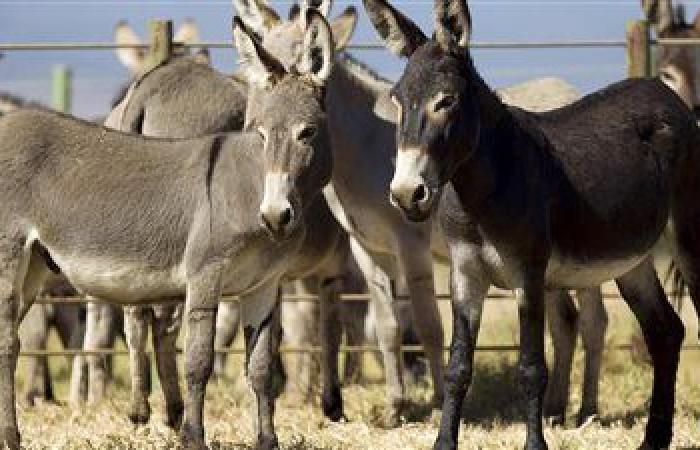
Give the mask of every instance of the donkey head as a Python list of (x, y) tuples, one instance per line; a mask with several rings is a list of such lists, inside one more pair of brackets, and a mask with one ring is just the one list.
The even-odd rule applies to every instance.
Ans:
[[(308, 27), (306, 14), (301, 14), (309, 9), (316, 9), (322, 16), (327, 18), (332, 5), (332, 0), (305, 0), (300, 4), (296, 4), (292, 7), (288, 21), (282, 21), (274, 10), (268, 6), (261, 0), (233, 0), (234, 5), (247, 27), (253, 30), (260, 38), (266, 50), (280, 61), (287, 70), (297, 66), (303, 60), (303, 42), (305, 33)], [(357, 18), (355, 7), (348, 7), (342, 14), (329, 23), (331, 29), (336, 51), (340, 51), (346, 46), (353, 34)]]
[[(147, 50), (143, 48), (117, 48), (116, 53), (119, 61), (128, 69), (132, 76), (137, 77), (143, 73), (147, 66)], [(114, 32), (114, 39), (116, 44), (125, 45), (138, 45), (142, 44), (142, 40), (126, 21), (122, 20), (116, 26)], [(173, 42), (178, 43), (192, 43), (199, 40), (199, 29), (195, 22), (191, 19), (187, 18), (180, 26), (173, 37)], [(197, 61), (205, 64), (210, 64), (208, 49), (200, 49), (193, 55)], [(189, 52), (181, 48), (174, 49), (180, 53), (175, 56), (189, 55)]]
[[(698, 109), (700, 105), (700, 48), (696, 46), (661, 45), (658, 49), (656, 60), (660, 79), (677, 93), (691, 109)], [(660, 38), (700, 38), (700, 14), (697, 15), (693, 23), (687, 23), (685, 11), (683, 5), (672, 6), (671, 0), (641, 0), (642, 7), (649, 21)]]
[(391, 202), (402, 210), (410, 220), (425, 220), (430, 214), (442, 187), (449, 179), (453, 171), (476, 147), (480, 125), (478, 90), (480, 79), (473, 68), (468, 50), (471, 28), (470, 13), (465, 0), (435, 0), (435, 35), (431, 40), (411, 21), (384, 0), (363, 0), (372, 22), (387, 47), (397, 55), (409, 58), (405, 71), (392, 90), (392, 98), (398, 109), (397, 136), (398, 151), (394, 177), (391, 183)]
[(330, 181), (332, 161), (324, 107), (324, 85), (330, 74), (334, 47), (330, 27), (322, 15), (315, 10), (309, 10), (306, 15), (306, 28), (303, 39), (300, 63), (290, 72), (273, 56), (266, 51), (238, 17), (234, 18), (234, 35), (244, 76), (249, 84), (248, 104), (245, 127), (246, 131), (257, 131), (264, 141), (263, 152), (266, 168), (263, 199), (260, 208), (261, 222), (273, 237), (280, 239), (288, 237), (302, 219), (302, 209)]

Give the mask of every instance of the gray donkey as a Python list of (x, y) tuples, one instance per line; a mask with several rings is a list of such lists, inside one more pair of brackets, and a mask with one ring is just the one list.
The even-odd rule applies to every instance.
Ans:
[[(416, 330), (427, 351), (434, 383), (436, 404), (442, 404), (442, 328), (434, 303), (430, 225), (408, 224), (386, 200), (394, 167), (392, 150), (395, 146), (396, 107), (389, 100), (392, 83), (379, 77), (365, 66), (346, 54), (340, 53), (328, 84), (329, 121), (334, 132), (331, 136), (335, 161), (332, 185), (324, 191), (335, 215), (350, 234), (353, 252), (368, 282), (375, 307), (378, 340), (383, 353), (389, 399), (388, 425), (397, 425), (404, 392), (399, 352), (400, 339), (399, 324), (392, 303), (391, 281), (404, 274), (412, 301)], [(568, 398), (569, 379), (577, 326), (581, 329), (586, 351), (586, 363), (583, 400), (579, 416), (580, 424), (597, 412), (597, 390), (606, 320), (600, 288), (579, 289), (578, 297), (586, 300), (578, 314), (571, 297), (565, 290), (548, 294), (548, 303), (552, 305), (549, 317), (555, 344), (555, 362), (552, 387), (548, 392), (548, 413), (557, 422), (562, 421)], [(269, 19), (273, 14), (261, 1), (234, 1), (242, 18), (262, 36), (264, 46), (288, 66), (293, 66), (298, 58), (295, 48), (299, 45), (303, 21), (298, 16), (285, 23)], [(572, 100), (569, 88), (554, 80), (542, 80), (538, 86), (540, 98), (547, 95), (566, 103)], [(333, 22), (337, 42), (348, 42), (354, 27), (355, 11), (348, 10)], [(521, 87), (502, 93), (507, 100), (544, 110), (542, 103), (533, 101), (532, 88)], [(432, 254), (444, 260), (449, 254), (439, 232), (433, 233)], [(316, 6), (327, 15), (333, 2), (326, 0)]]
[[(435, 0), (435, 34), (432, 39), (384, 0), (363, 0), (369, 16), (388, 48), (409, 60), (402, 77), (391, 92), (398, 109), (396, 170), (391, 185), (392, 202), (412, 221), (421, 221), (434, 214), (437, 207), (451, 248), (454, 330), (446, 381), (445, 403), (435, 449), (456, 449), (463, 400), (469, 386), (484, 296), (491, 284), (516, 289), (519, 298), (520, 344), (519, 374), (526, 403), (526, 449), (547, 449), (542, 430), (542, 408), (547, 376), (544, 354), (545, 288), (586, 287), (613, 278), (641, 326), (653, 362), (654, 376), (649, 418), (641, 449), (666, 449), (671, 443), (677, 369), (684, 328), (667, 299), (651, 262), (651, 249), (668, 231), (676, 260), (698, 311), (700, 266), (698, 184), (697, 174), (700, 169), (700, 134), (693, 114), (669, 88), (655, 78), (622, 81), (557, 111), (539, 114), (506, 107), (481, 78), (470, 56), (471, 17), (465, 0)], [(447, 203), (442, 190), (453, 190)]]
[(322, 16), (312, 11), (307, 14), (306, 50), (298, 72), (291, 75), (261, 48), (237, 20), (233, 33), (246, 65), (245, 75), (256, 87), (249, 92), (249, 131), (182, 140), (158, 139), (126, 134), (46, 111), (21, 111), (9, 115), (0, 122), (0, 201), (7, 210), (0, 220), (0, 380), (0, 444), (20, 448), (14, 401), (14, 375), (18, 350), (17, 328), (47, 272), (58, 268), (77, 289), (100, 299), (134, 305), (181, 298), (186, 293), (185, 315), (188, 327), (185, 341), (187, 398), (180, 436), (185, 447), (204, 448), (203, 407), (205, 389), (212, 367), (216, 308), (222, 291), (248, 294), (243, 305), (247, 374), (257, 398), (257, 447), (278, 448), (273, 422), (274, 402), (271, 364), (278, 350), (278, 284), (305, 237), (305, 227), (315, 216), (306, 213), (330, 178), (332, 164), (324, 108), (324, 83), (330, 73), (333, 45), (329, 27)]

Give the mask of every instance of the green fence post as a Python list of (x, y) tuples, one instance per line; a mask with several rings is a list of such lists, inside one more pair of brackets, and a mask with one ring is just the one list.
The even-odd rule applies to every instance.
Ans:
[(53, 67), (52, 74), (52, 105), (55, 110), (66, 113), (71, 113), (72, 79), (72, 72), (66, 65), (57, 65)]

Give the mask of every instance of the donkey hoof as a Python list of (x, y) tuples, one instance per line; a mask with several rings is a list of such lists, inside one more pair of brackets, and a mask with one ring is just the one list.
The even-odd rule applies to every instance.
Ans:
[(189, 425), (185, 422), (182, 426), (180, 432), (180, 440), (181, 448), (188, 450), (206, 450), (207, 448), (203, 436), (203, 432), (199, 433), (195, 431), (191, 425)]
[(256, 446), (256, 450), (279, 450), (278, 440), (276, 435), (268, 436), (260, 435), (258, 439)]
[(544, 416), (544, 421), (548, 426), (555, 427), (563, 427), (565, 423), (565, 415), (563, 414), (552, 414), (545, 417)]
[(168, 405), (166, 409), (167, 414), (166, 425), (171, 428), (176, 430), (180, 428), (182, 424), (183, 415), (184, 411), (184, 407), (182, 403), (179, 403), (174, 405)]
[(401, 425), (401, 411), (399, 408), (391, 407), (386, 411), (384, 416), (383, 423), (384, 428), (390, 429), (397, 428)]
[(547, 450), (548, 448), (547, 444), (543, 436), (539, 435), (541, 436), (536, 436), (527, 440), (525, 446), (525, 450)]
[(646, 442), (645, 442), (637, 449), (640, 450), (668, 450), (669, 447), (665, 447), (653, 446), (653, 445)]
[(150, 406), (146, 403), (139, 403), (137, 404), (132, 404), (131, 409), (128, 415), (130, 421), (134, 424), (145, 424), (149, 422), (151, 413)]
[(433, 450), (455, 450), (457, 447), (455, 442), (450, 439), (445, 439), (439, 436), (438, 437), (433, 447)]
[(12, 450), (20, 450), (20, 435), (16, 427), (3, 427), (0, 431), (0, 448), (6, 448)]
[(343, 405), (343, 401), (340, 388), (339, 387), (335, 387), (328, 390), (324, 390), (322, 397), (322, 409), (325, 416), (334, 422), (338, 422), (344, 418)]

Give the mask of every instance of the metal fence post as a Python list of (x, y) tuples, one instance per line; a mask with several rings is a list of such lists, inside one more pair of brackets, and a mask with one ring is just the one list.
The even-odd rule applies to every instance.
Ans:
[(55, 110), (66, 113), (70, 113), (71, 109), (72, 83), (72, 71), (65, 65), (57, 65), (53, 67), (52, 74), (52, 105)]
[(173, 42), (173, 23), (169, 20), (160, 20), (157, 19), (149, 21), (150, 42), (150, 46), (148, 58), (148, 69), (153, 68), (167, 61), (172, 56)]
[(648, 21), (644, 20), (636, 20), (627, 22), (626, 29), (627, 51), (627, 57), (628, 77), (633, 78), (644, 77), (648, 77), (652, 75), (651, 52), (651, 44), (650, 29)]

